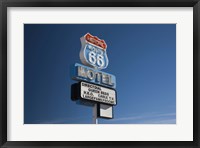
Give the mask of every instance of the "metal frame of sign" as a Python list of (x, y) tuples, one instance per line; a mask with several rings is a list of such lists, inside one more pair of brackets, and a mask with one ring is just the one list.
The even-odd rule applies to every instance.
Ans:
[(76, 103), (81, 105), (92, 106), (96, 103), (98, 103), (90, 100), (83, 99), (80, 99), (79, 94), (80, 94), (79, 90), (80, 92), (79, 85), (78, 83), (75, 83), (71, 85), (71, 99), (72, 101), (76, 101)]
[(78, 96), (79, 92), (77, 91), (79, 91), (77, 83), (75, 83), (71, 85), (71, 97), (72, 101), (77, 101), (78, 100)]
[[(101, 0), (96, 1), (92, 0), (72, 0), (74, 1), (66, 0), (27, 0), (29, 1), (21, 0), (1, 0), (0, 9), (1, 13), (0, 18), (0, 30), (1, 34), (0, 41), (1, 51), (0, 55), (1, 71), (1, 80), (0, 103), (1, 107), (0, 114), (0, 126), (1, 130), (0, 139), (0, 147), (13, 148), (19, 148), (23, 147), (30, 148), (52, 147), (50, 148), (65, 147), (72, 147), (76, 148), (85, 147), (99, 148), (100, 147), (108, 148), (112, 147), (127, 148), (133, 147), (131, 148), (153, 148), (200, 148), (200, 100), (199, 102), (200, 95), (199, 91), (200, 83), (200, 61), (199, 63), (200, 57), (200, 4), (200, 0), (122, 0), (109, 0), (105, 1)], [(93, 7), (94, 9), (97, 7), (115, 7), (120, 10), (123, 7), (127, 7), (131, 8), (138, 7), (156, 7), (193, 7), (193, 21), (192, 19), (194, 25), (193, 30), (193, 52), (194, 58), (193, 67), (193, 98), (189, 99), (193, 100), (193, 120), (193, 129), (193, 130), (189, 132), (193, 132), (193, 139), (190, 141), (185, 140), (181, 141), (158, 141), (160, 140), (151, 141), (151, 137), (146, 141), (108, 141), (101, 141), (101, 138), (99, 141), (95, 141), (92, 138), (91, 141), (77, 141), (75, 136), (73, 141), (40, 141), (42, 140), (34, 141), (24, 141), (22, 136), (21, 141), (10, 141), (7, 136), (8, 134), (7, 125), (10, 124), (8, 118), (8, 110), (10, 109), (8, 106), (8, 97), (10, 94), (7, 89), (7, 75), (11, 74), (7, 70), (8, 66), (7, 57), (8, 48), (7, 50), (7, 35), (10, 31), (7, 26), (7, 19), (9, 19), (7, 11), (9, 7), (15, 8), (16, 7), (20, 8), (31, 7), (39, 7), (43, 8), (48, 7), (55, 7), (59, 8), (68, 7)], [(80, 132), (76, 128), (74, 132)], [(139, 134), (145, 134), (145, 131), (143, 131)], [(52, 135), (56, 133), (51, 132)], [(72, 133), (66, 133), (70, 135)], [(114, 135), (111, 133), (112, 136), (116, 136)]]

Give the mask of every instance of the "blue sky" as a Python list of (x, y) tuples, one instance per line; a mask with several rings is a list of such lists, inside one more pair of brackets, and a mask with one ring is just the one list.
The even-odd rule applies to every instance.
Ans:
[(80, 38), (88, 32), (95, 36), (105, 40), (107, 44), (107, 53), (109, 61), (109, 66), (102, 71), (112, 74), (116, 76), (117, 88), (116, 86), (118, 104), (114, 108), (114, 119), (99, 119), (99, 124), (176, 124), (176, 24), (59, 24), (25, 24), (24, 27), (24, 124), (92, 124), (92, 107), (79, 105), (72, 101), (70, 97), (70, 85), (77, 82), (70, 78), (70, 66), (75, 63), (80, 63), (79, 54), (81, 47)]

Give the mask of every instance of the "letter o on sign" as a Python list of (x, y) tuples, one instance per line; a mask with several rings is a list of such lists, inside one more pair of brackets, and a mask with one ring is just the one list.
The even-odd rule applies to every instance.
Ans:
[(88, 70), (87, 73), (88, 78), (91, 80), (95, 79), (95, 72), (91, 70)]

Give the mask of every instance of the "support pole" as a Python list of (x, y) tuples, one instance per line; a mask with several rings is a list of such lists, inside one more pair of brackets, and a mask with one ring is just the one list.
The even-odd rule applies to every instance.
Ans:
[(93, 124), (98, 124), (97, 111), (97, 103), (95, 103), (93, 109)]
[[(95, 103), (93, 109), (93, 124), (98, 124), (97, 111), (97, 103)], [(96, 67), (93, 68), (96, 70), (98, 70), (98, 68)]]

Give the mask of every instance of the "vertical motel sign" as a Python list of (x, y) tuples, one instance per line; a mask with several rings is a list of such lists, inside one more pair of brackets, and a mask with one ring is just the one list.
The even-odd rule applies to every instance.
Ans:
[(102, 118), (106, 118), (110, 119), (113, 118), (113, 106), (117, 104), (116, 91), (115, 92), (116, 84), (116, 79), (114, 75), (101, 71), (101, 70), (106, 68), (108, 65), (108, 59), (106, 51), (107, 47), (107, 46), (104, 40), (102, 40), (95, 36), (92, 36), (92, 35), (88, 33), (82, 37), (81, 38), (81, 43), (82, 45), (80, 53), (80, 59), (82, 63), (83, 64), (80, 64), (76, 63), (72, 68), (72, 79), (80, 82), (71, 85), (71, 99), (77, 103), (78, 104), (80, 104), (90, 106), (97, 106), (95, 116)]

